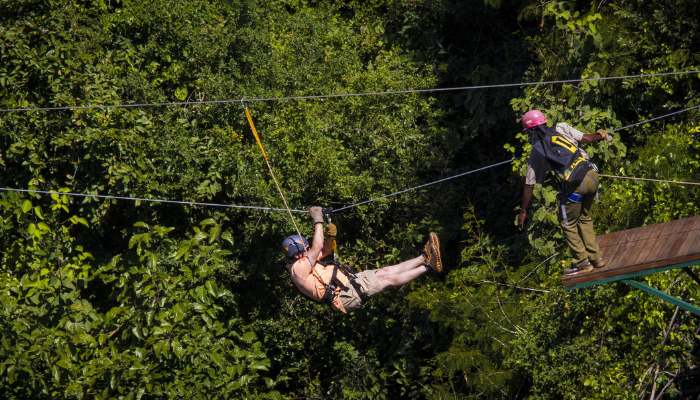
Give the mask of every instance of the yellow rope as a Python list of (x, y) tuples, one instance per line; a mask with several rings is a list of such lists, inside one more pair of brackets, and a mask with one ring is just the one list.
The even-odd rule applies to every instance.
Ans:
[(298, 235), (301, 236), (300, 230), (294, 218), (291, 210), (288, 204), (285, 196), (270, 164), (268, 155), (260, 138), (256, 129), (250, 112), (247, 106), (244, 109), (247, 119), (255, 139), (260, 149), (271, 176), (282, 199), (284, 205), (288, 213), (294, 227)]

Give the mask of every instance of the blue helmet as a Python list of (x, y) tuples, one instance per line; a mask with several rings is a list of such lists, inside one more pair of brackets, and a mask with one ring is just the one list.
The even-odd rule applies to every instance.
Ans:
[(284, 239), (282, 243), (282, 250), (285, 254), (287, 258), (295, 258), (296, 255), (305, 251), (309, 245), (308, 241), (303, 237), (299, 235), (291, 235)]

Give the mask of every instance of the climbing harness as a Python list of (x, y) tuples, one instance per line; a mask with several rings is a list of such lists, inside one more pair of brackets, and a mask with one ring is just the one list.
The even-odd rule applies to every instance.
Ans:
[(573, 192), (567, 196), (567, 200), (572, 202), (575, 203), (581, 203), (583, 199), (583, 195), (580, 194), (576, 192)]
[(357, 282), (358, 278), (357, 273), (350, 265), (340, 263), (337, 259), (332, 259), (324, 265), (333, 265), (334, 273), (339, 270), (346, 276), (350, 284), (354, 289), (360, 298), (363, 303), (369, 298), (362, 289), (360, 284)]
[[(587, 172), (593, 168), (576, 143), (557, 133), (555, 129), (542, 125), (538, 125), (529, 129), (530, 135), (535, 135), (537, 140), (532, 146), (532, 154), (541, 157), (535, 160), (542, 160), (546, 162), (551, 170), (556, 174), (561, 183), (561, 192), (565, 195), (574, 191)], [(539, 162), (535, 167), (540, 172), (544, 166)]]
[(560, 208), (561, 212), (562, 220), (564, 224), (568, 224), (568, 221), (566, 209), (566, 202), (568, 201), (574, 203), (581, 203), (583, 199), (583, 195), (575, 192), (571, 192), (568, 196), (561, 195), (562, 199), (560, 199)]
[[(311, 273), (314, 277), (324, 288), (324, 295), (319, 299), (313, 297), (302, 291), (300, 291), (304, 296), (315, 302), (325, 304), (331, 305), (338, 287), (338, 283), (343, 284), (337, 281), (336, 270), (333, 271), (330, 282), (326, 283), (318, 273), (308, 257), (304, 255), (304, 258), (310, 266), (311, 270)], [(290, 260), (288, 259), (285, 265), (290, 271), (293, 267), (294, 263), (299, 260)]]
[(314, 267), (311, 268), (314, 273), (314, 275), (319, 281), (323, 285), (325, 285), (325, 292), (323, 297), (321, 301), (322, 303), (330, 305), (334, 298), (338, 289), (343, 285), (339, 282), (337, 277), (338, 267), (334, 264), (331, 277), (328, 283), (323, 282), (323, 281), (316, 271)]
[(337, 248), (337, 245), (335, 235), (337, 235), (337, 228), (331, 219), (332, 209), (324, 209), (324, 214), (328, 222), (327, 229), (332, 230), (334, 234), (332, 237), (332, 254), (318, 262), (326, 266), (333, 265), (333, 277), (339, 269), (347, 278), (349, 283), (353, 287), (363, 303), (367, 300), (368, 296), (366, 296), (365, 292), (361, 289), (361, 285), (357, 281), (357, 271), (347, 264), (341, 263)]

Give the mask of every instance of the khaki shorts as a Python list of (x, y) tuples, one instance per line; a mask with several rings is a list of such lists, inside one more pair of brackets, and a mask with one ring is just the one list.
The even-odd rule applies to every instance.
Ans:
[(347, 311), (351, 311), (360, 307), (363, 305), (363, 297), (366, 301), (370, 297), (376, 294), (382, 290), (381, 284), (379, 280), (376, 276), (376, 270), (368, 270), (357, 273), (355, 276), (355, 283), (362, 293), (358, 293), (354, 286), (352, 284), (339, 293), (339, 299)]

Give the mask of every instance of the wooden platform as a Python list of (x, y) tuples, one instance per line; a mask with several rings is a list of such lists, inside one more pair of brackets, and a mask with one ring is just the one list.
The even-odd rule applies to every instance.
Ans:
[(598, 237), (600, 247), (604, 258), (608, 261), (608, 265), (602, 269), (570, 276), (562, 276), (562, 284), (569, 289), (580, 288), (633, 278), (671, 269), (688, 267), (700, 263), (700, 217), (696, 216), (607, 234)]

